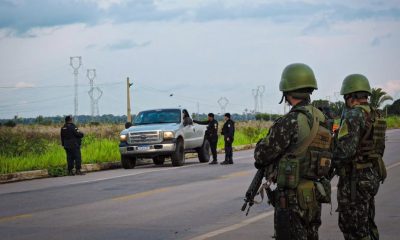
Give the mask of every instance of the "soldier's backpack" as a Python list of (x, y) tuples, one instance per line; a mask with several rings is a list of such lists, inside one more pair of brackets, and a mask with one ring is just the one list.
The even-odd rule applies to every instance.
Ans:
[[(328, 127), (324, 125), (324, 116), (319, 110), (311, 106), (307, 106), (294, 109), (296, 111), (307, 116), (303, 120), (312, 122), (298, 123), (302, 126), (307, 124), (311, 127), (309, 135), (297, 146), (295, 150), (286, 154), (279, 161), (278, 167), (277, 182), (278, 188), (285, 188), (294, 189), (298, 187), (301, 188), (307, 188), (312, 185), (303, 181), (303, 184), (299, 185), (301, 179), (315, 182), (320, 179), (327, 176), (331, 166), (332, 153), (331, 152), (332, 134)], [(302, 192), (307, 194), (316, 190), (314, 186), (312, 190), (306, 189), (298, 189), (298, 195)], [(324, 200), (320, 200), (320, 202), (330, 202), (330, 197)], [(309, 196), (303, 199), (311, 199)], [(327, 193), (331, 189), (326, 189)]]
[(366, 124), (367, 130), (361, 140), (358, 150), (357, 164), (361, 165), (366, 163), (371, 164), (378, 174), (380, 179), (379, 180), (383, 183), (387, 176), (387, 172), (385, 164), (383, 159), (383, 155), (385, 148), (385, 137), (387, 125), (386, 121), (377, 110), (365, 105), (358, 105), (355, 107), (361, 108), (365, 114), (366, 120)]

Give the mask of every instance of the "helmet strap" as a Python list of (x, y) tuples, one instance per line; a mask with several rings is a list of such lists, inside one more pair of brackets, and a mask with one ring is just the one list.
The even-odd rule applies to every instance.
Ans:
[(286, 98), (285, 93), (282, 93), (282, 96), (280, 101), (279, 104), (282, 104), (283, 101), (287, 99)]

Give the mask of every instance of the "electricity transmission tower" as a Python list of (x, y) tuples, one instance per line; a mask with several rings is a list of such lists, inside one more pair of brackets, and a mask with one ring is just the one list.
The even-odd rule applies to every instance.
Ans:
[(260, 106), (259, 108), (260, 112), (263, 112), (263, 95), (265, 91), (265, 86), (263, 85), (259, 86), (257, 88), (259, 96), (259, 106)]
[(259, 88), (255, 89), (252, 89), (252, 94), (254, 98), (254, 113), (257, 113), (258, 111), (258, 106), (259, 100), (258, 102), (259, 92)]
[(79, 68), (81, 67), (82, 63), (82, 57), (80, 56), (73, 56), (75, 57), (70, 57), (70, 66), (73, 68), (74, 72), (74, 116), (76, 122), (77, 120), (76, 118), (78, 114), (78, 80)]
[(99, 99), (102, 97), (103, 93), (103, 92), (98, 86), (94, 87), (90, 94), (93, 96), (93, 102), (94, 114), (95, 116), (99, 116)]
[(222, 97), (217, 101), (221, 109), (221, 114), (227, 113), (226, 112), (226, 107), (229, 103), (229, 101), (226, 97)]
[(98, 116), (99, 114), (99, 108), (98, 104), (99, 100), (102, 96), (103, 92), (102, 91), (99, 87), (96, 86), (95, 88), (94, 84), (94, 80), (96, 77), (96, 69), (88, 69), (87, 72), (87, 78), (89, 79), (90, 85), (90, 89), (88, 93), (91, 99), (91, 115), (93, 120), (94, 116)]

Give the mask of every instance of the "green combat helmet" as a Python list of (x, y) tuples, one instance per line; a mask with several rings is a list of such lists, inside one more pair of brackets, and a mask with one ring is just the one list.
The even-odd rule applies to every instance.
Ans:
[(299, 63), (295, 63), (287, 66), (283, 71), (279, 87), (280, 91), (285, 92), (289, 92), (305, 88), (318, 89), (316, 79), (313, 72), (311, 68), (305, 64)]
[(370, 96), (371, 94), (371, 88), (368, 80), (364, 75), (358, 74), (351, 74), (346, 77), (343, 81), (340, 93), (342, 95), (346, 95), (357, 92), (367, 92)]

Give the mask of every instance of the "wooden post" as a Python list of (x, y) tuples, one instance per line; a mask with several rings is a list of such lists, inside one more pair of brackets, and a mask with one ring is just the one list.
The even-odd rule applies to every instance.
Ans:
[(127, 122), (131, 123), (132, 121), (131, 109), (130, 100), (130, 86), (132, 86), (132, 85), (129, 81), (129, 77), (127, 77)]

